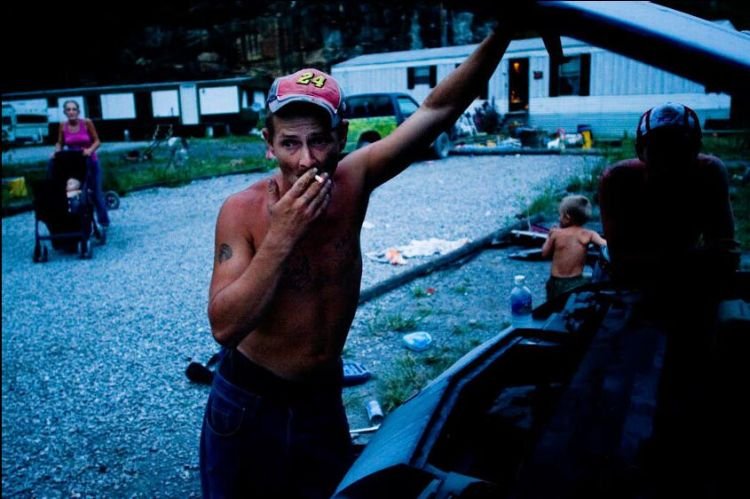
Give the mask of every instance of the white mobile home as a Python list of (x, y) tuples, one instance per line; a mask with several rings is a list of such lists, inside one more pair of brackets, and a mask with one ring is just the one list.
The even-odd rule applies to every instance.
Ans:
[[(653, 105), (669, 100), (679, 102), (694, 108), (705, 124), (706, 120), (727, 120), (730, 116), (730, 95), (707, 92), (705, 86), (637, 61), (572, 38), (562, 37), (561, 42), (565, 58), (561, 64), (553, 66), (541, 38), (513, 40), (480, 99), (490, 101), (502, 115), (513, 112), (533, 126), (552, 131), (560, 128), (574, 132), (579, 125), (589, 125), (596, 137), (620, 137), (625, 133), (632, 135), (640, 114)], [(474, 50), (477, 45), (466, 45), (430, 49), (362, 55), (333, 66), (332, 72), (348, 94), (371, 92), (406, 92), (421, 102), (434, 85), (446, 76)]]
[[(74, 100), (79, 104), (81, 116), (94, 120), (99, 134), (103, 140), (122, 140), (126, 134), (136, 140), (149, 138), (157, 125), (173, 125), (180, 135), (203, 135), (209, 127), (246, 133), (256, 122), (258, 114), (265, 104), (265, 92), (271, 82), (248, 77), (223, 79), (71, 88), (8, 93), (2, 95), (3, 105), (21, 109), (28, 108), (32, 103), (37, 109), (41, 107), (44, 120), (44, 127), (50, 127), (49, 136), (56, 139), (58, 123), (65, 120), (63, 105), (66, 100)], [(49, 134), (45, 129), (44, 138)]]
[(27, 142), (36, 143), (43, 143), (49, 135), (46, 103), (44, 99), (37, 99), (35, 100), (23, 101), (12, 104), (4, 102), (2, 106), (3, 128), (3, 145), (8, 145)]

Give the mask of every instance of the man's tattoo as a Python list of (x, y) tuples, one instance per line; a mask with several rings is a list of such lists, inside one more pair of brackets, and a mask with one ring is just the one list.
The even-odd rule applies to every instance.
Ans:
[(219, 248), (218, 255), (218, 262), (221, 263), (228, 260), (232, 257), (232, 250), (230, 246), (226, 243), (222, 243)]

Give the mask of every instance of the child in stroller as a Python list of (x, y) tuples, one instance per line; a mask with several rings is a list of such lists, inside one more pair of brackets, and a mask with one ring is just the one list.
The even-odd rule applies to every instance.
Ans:
[[(54, 155), (48, 178), (32, 183), (33, 201), (35, 216), (35, 245), (32, 259), (35, 263), (48, 261), (48, 248), (43, 242), (49, 240), (55, 249), (72, 252), (79, 251), (81, 258), (90, 258), (94, 255), (90, 237), (96, 238), (102, 245), (105, 241), (105, 234), (94, 220), (94, 209), (92, 188), (89, 184), (89, 164), (81, 151), (60, 151)], [(41, 235), (40, 230), (40, 221), (47, 226), (49, 235)]]
[(68, 212), (76, 214), (80, 212), (83, 208), (83, 199), (81, 187), (81, 183), (78, 179), (71, 177), (66, 181), (66, 196), (68, 200)]

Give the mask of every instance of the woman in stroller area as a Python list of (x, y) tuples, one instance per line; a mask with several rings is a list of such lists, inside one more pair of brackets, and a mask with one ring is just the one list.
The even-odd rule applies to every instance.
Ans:
[[(88, 119), (79, 117), (80, 113), (79, 104), (74, 100), (66, 100), (63, 104), (63, 110), (68, 119), (59, 126), (58, 138), (53, 156), (64, 149), (71, 150), (80, 150), (87, 161), (89, 178), (88, 184), (92, 190), (93, 198), (97, 221), (100, 227), (102, 243), (106, 238), (106, 234), (110, 224), (109, 216), (103, 190), (103, 177), (96, 152), (101, 144), (93, 122)], [(52, 175), (53, 161), (51, 159), (48, 171), (50, 178)]]

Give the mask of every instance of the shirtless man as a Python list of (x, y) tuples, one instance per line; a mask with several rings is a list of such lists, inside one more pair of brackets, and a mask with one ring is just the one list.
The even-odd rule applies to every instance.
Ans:
[(573, 289), (588, 283), (589, 279), (583, 276), (583, 272), (586, 259), (588, 245), (592, 243), (600, 246), (606, 246), (606, 241), (597, 232), (582, 227), (591, 216), (591, 204), (585, 196), (577, 195), (571, 195), (564, 198), (561, 202), (559, 208), (559, 228), (552, 229), (542, 249), (542, 256), (546, 258), (552, 257), (551, 275), (546, 284), (547, 300), (549, 301)]
[(263, 134), (269, 151), (278, 161), (279, 171), (273, 176), (229, 197), (221, 208), (216, 226), (214, 267), (210, 288), (208, 312), (214, 338), (228, 350), (216, 375), (204, 417), (201, 440), (201, 476), (204, 497), (329, 497), (351, 462), (350, 437), (341, 395), (342, 367), (340, 356), (359, 301), (362, 267), (360, 232), (372, 191), (405, 169), (441, 132), (453, 124), (489, 80), (509, 43), (508, 35), (490, 34), (467, 60), (432, 91), (418, 110), (392, 134), (339, 160), (346, 141), (348, 123), (342, 119), (342, 90), (331, 76), (311, 68), (275, 80), (268, 97), (269, 116)]

